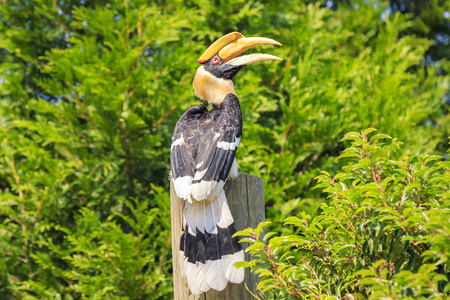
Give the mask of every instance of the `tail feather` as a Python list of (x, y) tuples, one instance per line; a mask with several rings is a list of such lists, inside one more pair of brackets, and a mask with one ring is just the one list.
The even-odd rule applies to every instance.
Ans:
[[(230, 211), (224, 191), (222, 191), (219, 196), (219, 200), (223, 209), (224, 218), (231, 218), (231, 223), (224, 232), (225, 238), (224, 247), (229, 247), (229, 249), (225, 249), (227, 258), (226, 278), (231, 282), (235, 283), (239, 283), (244, 280), (245, 272), (244, 268), (236, 268), (233, 264), (240, 261), (244, 261), (244, 252), (241, 245), (239, 243), (239, 237), (232, 237), (236, 232), (233, 219)], [(227, 254), (231, 251), (231, 255)]]
[(232, 259), (228, 265), (226, 272), (226, 277), (230, 282), (235, 283), (240, 283), (244, 280), (245, 276), (245, 270), (242, 268), (235, 268), (234, 263), (242, 261), (244, 261), (244, 250), (241, 250), (232, 255)]
[(203, 292), (202, 287), (202, 282), (198, 281), (197, 275), (202, 272), (204, 268), (202, 268), (202, 266), (198, 264), (188, 263), (186, 267), (186, 276), (189, 288), (193, 294), (200, 294)]
[(196, 281), (198, 287), (201, 292), (207, 292), (210, 288), (206, 280), (207, 276), (207, 269), (205, 264), (206, 260), (206, 240), (205, 223), (206, 217), (204, 213), (206, 208), (205, 209), (206, 204), (205, 201), (201, 201), (197, 210), (197, 233), (196, 237), (197, 245), (196, 270)]
[(220, 246), (217, 235), (218, 231), (218, 225), (221, 212), (220, 208), (215, 205), (216, 201), (215, 200), (209, 201), (209, 212), (204, 216), (213, 222), (208, 222), (208, 228), (207, 253), (208, 255), (206, 263), (207, 265), (207, 281), (211, 288), (220, 291), (226, 288), (227, 284), (227, 280), (225, 274), (226, 265), (225, 265), (223, 260), (220, 259)]
[(234, 221), (230, 211), (224, 191), (223, 190), (213, 202), (213, 204), (218, 212), (220, 212), (216, 223), (219, 228), (227, 228), (234, 223)]
[(222, 190), (215, 198), (202, 201), (194, 201), (193, 203), (185, 202), (184, 217), (184, 232), (180, 242), (180, 259), (182, 275), (187, 278), (188, 284), (190, 289), (193, 294), (200, 294), (211, 288), (220, 291), (226, 288), (228, 282), (239, 283), (243, 281), (245, 273), (244, 269), (234, 267), (233, 263), (244, 260), (244, 252), (241, 246), (238, 242), (240, 238), (233, 238), (232, 236), (236, 231), (234, 227), (234, 222), (226, 198), (225, 194)]

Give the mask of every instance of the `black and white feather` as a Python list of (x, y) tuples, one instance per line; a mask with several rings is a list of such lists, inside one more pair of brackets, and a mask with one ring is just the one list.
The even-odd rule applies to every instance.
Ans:
[(224, 184), (230, 175), (237, 176), (237, 165), (235, 161), (236, 153), (242, 133), (242, 118), (239, 101), (235, 95), (230, 93), (225, 98), (220, 106), (215, 106), (209, 111), (205, 105), (198, 105), (187, 110), (178, 122), (175, 128), (171, 150), (171, 173), (175, 190), (178, 197), (185, 200), (183, 227), (184, 232), (180, 241), (180, 255), (183, 275), (185, 275), (192, 293), (199, 294), (212, 288), (216, 290), (223, 290), (228, 282), (239, 283), (244, 280), (244, 269), (232, 266), (235, 262), (244, 260), (244, 253), (238, 239), (232, 237), (236, 231), (223, 188)]

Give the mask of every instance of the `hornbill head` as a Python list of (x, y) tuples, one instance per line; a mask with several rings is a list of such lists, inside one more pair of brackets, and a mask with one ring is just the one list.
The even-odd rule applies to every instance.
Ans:
[(253, 37), (247, 38), (238, 32), (232, 32), (222, 37), (216, 41), (202, 54), (198, 60), (201, 65), (197, 70), (193, 83), (195, 95), (201, 99), (219, 106), (228, 93), (235, 93), (232, 78), (245, 66), (257, 62), (267, 60), (283, 60), (273, 55), (257, 53), (238, 57), (238, 55), (242, 53), (251, 47), (262, 44), (271, 44), (281, 46), (281, 43), (269, 38), (259, 37)]

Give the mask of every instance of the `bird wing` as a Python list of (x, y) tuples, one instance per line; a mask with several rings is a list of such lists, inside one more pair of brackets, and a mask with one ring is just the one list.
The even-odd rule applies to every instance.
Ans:
[(211, 111), (203, 127), (205, 129), (200, 136), (197, 153), (195, 171), (194, 177), (191, 183), (191, 193), (193, 198), (197, 200), (203, 200), (209, 197), (217, 197), (225, 183), (233, 163), (242, 133), (242, 118), (237, 97), (233, 94), (228, 94), (224, 100), (220, 109)]
[(172, 140), (171, 151), (171, 174), (175, 191), (178, 197), (186, 200), (189, 198), (191, 187), (191, 183), (194, 177), (196, 162), (196, 157), (199, 139), (201, 135), (200, 133), (202, 121), (207, 111), (206, 105), (203, 104), (192, 107), (185, 112), (176, 124)]
[(196, 200), (203, 200), (209, 197), (218, 197), (225, 183), (233, 163), (242, 132), (242, 118), (237, 97), (233, 94), (228, 94), (219, 108), (208, 111), (204, 105), (193, 106), (180, 119), (175, 128), (171, 150), (171, 164), (174, 187), (178, 197), (191, 201), (190, 195)]

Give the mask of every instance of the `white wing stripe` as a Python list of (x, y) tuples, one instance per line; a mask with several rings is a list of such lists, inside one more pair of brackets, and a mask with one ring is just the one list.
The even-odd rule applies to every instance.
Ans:
[(174, 141), (171, 146), (171, 151), (175, 146), (180, 145), (178, 146), (183, 146), (185, 143), (183, 136), (183, 134), (181, 134), (181, 137)]
[(240, 138), (235, 138), (235, 142), (229, 142), (221, 141), (217, 143), (217, 147), (226, 150), (234, 150), (238, 147), (240, 140)]
[(235, 150), (236, 148), (236, 147), (235, 143), (231, 143), (222, 141), (217, 143), (217, 147), (225, 150)]
[(205, 174), (208, 170), (209, 169), (205, 169), (202, 171), (196, 171), (194, 178), (194, 180), (201, 180)]
[(182, 176), (184, 177), (179, 177), (174, 180), (173, 183), (175, 191), (178, 197), (182, 199), (190, 201), (189, 197), (191, 189), (191, 184), (193, 179), (192, 176)]

